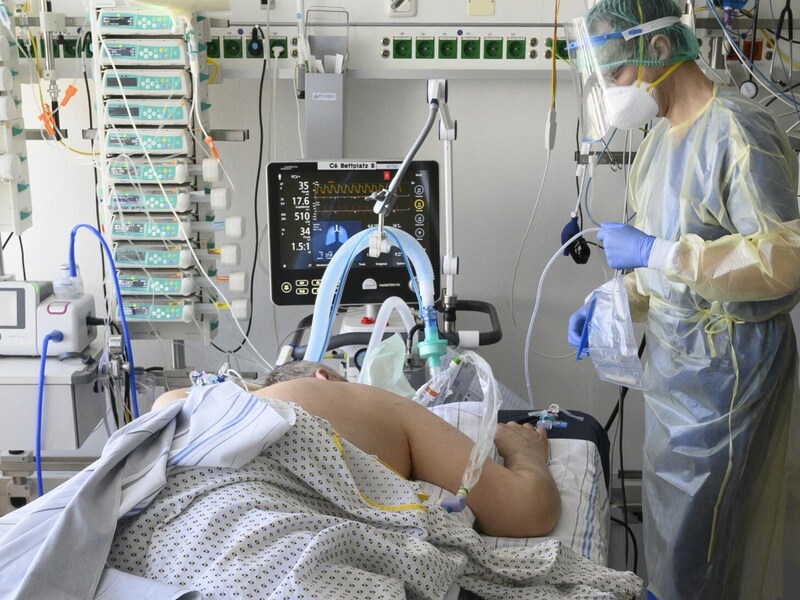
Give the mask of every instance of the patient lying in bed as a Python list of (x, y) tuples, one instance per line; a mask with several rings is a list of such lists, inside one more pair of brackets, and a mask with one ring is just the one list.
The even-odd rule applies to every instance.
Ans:
[[(374, 458), (373, 453), (405, 476), (424, 478), (455, 490), (472, 443), (421, 407), (390, 394), (336, 380), (329, 373), (312, 371), (313, 376), (275, 384), (259, 393), (261, 400), (230, 382), (193, 389), (187, 398), (164, 397), (161, 409), (147, 413), (114, 434), (95, 463), (58, 488), (0, 520), (0, 597), (85, 599), (150, 598), (179, 599), (244, 597), (285, 599), (328, 598), (376, 598), (440, 600), (455, 584), (480, 596), (512, 600), (535, 597), (628, 599), (641, 592), (641, 581), (633, 573), (619, 573), (591, 562), (556, 538), (517, 548), (491, 547), (473, 528), (448, 514), (423, 494), (421, 484), (402, 478)], [(509, 469), (487, 462), (482, 479), (468, 498), (481, 526), (491, 532), (518, 536), (551, 529), (560, 500), (545, 469), (546, 442), (532, 429), (512, 425), (498, 435), (498, 446), (508, 459)]]
[[(271, 374), (267, 386), (253, 392), (258, 396), (296, 403), (309, 413), (327, 420), (335, 431), (358, 448), (374, 456), (405, 478), (426, 481), (455, 493), (459, 486), (473, 444), (469, 438), (415, 402), (371, 386), (352, 385), (320, 364), (301, 362), (281, 367)], [(555, 483), (547, 467), (547, 439), (544, 432), (527, 425), (511, 423), (498, 426), (495, 444), (506, 466), (487, 460), (480, 480), (467, 497), (467, 503), (475, 515), (478, 528), (488, 535), (510, 537), (534, 537), (546, 535), (554, 528), (560, 513), (560, 500)], [(185, 389), (162, 394), (153, 408), (157, 409), (185, 396)]]

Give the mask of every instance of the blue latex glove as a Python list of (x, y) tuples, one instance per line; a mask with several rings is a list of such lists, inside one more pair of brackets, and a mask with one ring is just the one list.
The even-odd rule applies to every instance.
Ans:
[(656, 238), (643, 232), (632, 226), (622, 223), (605, 222), (601, 223), (602, 230), (598, 234), (598, 238), (604, 245), (606, 259), (610, 268), (617, 269), (629, 269), (643, 267), (647, 267), (654, 242)]
[(568, 343), (577, 350), (579, 348), (588, 313), (588, 305), (585, 304), (570, 316), (568, 326)]

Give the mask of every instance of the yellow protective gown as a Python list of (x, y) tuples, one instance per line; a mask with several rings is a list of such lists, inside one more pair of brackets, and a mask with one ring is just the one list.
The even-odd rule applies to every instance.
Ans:
[(716, 90), (712, 99), (694, 120), (675, 127), (662, 119), (641, 145), (632, 170), (630, 189), (638, 229), (672, 243), (657, 243), (648, 269), (638, 269), (626, 279), (633, 314), (647, 315), (647, 374), (651, 388), (645, 395), (644, 484), (644, 537), (650, 596), (659, 600), (797, 598), (797, 588), (783, 590), (783, 581), (795, 581), (800, 573), (800, 407), (797, 390), (797, 349), (789, 314), (800, 298), (800, 215), (797, 198), (797, 159), (770, 112), (732, 93)]

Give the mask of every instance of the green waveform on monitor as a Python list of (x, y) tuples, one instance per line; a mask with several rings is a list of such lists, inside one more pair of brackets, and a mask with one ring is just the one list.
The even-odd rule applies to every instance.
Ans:
[[(333, 183), (328, 184), (318, 184), (315, 188), (315, 194), (318, 196), (361, 196), (365, 197), (370, 195), (375, 192), (378, 192), (386, 188), (389, 184), (355, 183), (347, 183), (343, 184)], [(398, 188), (398, 193), (401, 191)]]

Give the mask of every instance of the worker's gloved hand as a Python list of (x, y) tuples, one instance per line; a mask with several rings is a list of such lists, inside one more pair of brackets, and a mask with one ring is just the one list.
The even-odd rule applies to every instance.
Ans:
[(577, 350), (579, 348), (588, 313), (588, 304), (585, 304), (570, 316), (568, 326), (568, 343)]
[(598, 239), (603, 243), (607, 262), (610, 268), (617, 269), (629, 269), (643, 267), (647, 267), (654, 242), (656, 238), (643, 232), (632, 226), (622, 223), (605, 222), (601, 223), (602, 230), (598, 234)]

